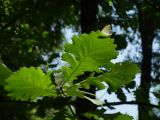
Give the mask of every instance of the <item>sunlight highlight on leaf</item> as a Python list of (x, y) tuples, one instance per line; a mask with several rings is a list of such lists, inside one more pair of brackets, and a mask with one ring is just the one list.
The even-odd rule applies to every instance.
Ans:
[(51, 83), (50, 77), (49, 75), (45, 75), (41, 69), (39, 68), (29, 67), (31, 68), (22, 67), (24, 68), (22, 68), (12, 75), (7, 79), (6, 78), (7, 86), (6, 84), (5, 89), (10, 93), (7, 95), (18, 100), (30, 100), (28, 99), (34, 100), (38, 97), (47, 96), (55, 96), (57, 95), (55, 89), (54, 90), (55, 86)]

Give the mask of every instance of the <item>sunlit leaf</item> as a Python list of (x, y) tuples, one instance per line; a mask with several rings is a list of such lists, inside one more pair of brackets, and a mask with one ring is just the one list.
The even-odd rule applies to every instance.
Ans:
[(106, 65), (111, 60), (116, 57), (118, 53), (117, 53), (115, 49), (117, 45), (113, 44), (113, 39), (107, 38), (99, 38), (99, 36), (103, 36), (104, 35), (100, 32), (98, 31), (96, 32), (92, 32), (89, 34), (82, 34), (80, 37), (76, 36), (73, 37), (73, 43), (71, 44), (66, 44), (65, 47), (65, 52), (62, 57), (64, 61), (68, 62), (69, 66), (70, 67), (66, 66), (63, 67), (64, 73), (64, 79), (67, 81), (72, 81), (78, 78), (76, 77), (80, 75), (81, 75), (86, 71), (93, 71), (100, 72), (99, 68), (102, 66)]
[(92, 99), (86, 96), (83, 97), (87, 99), (96, 105), (103, 105), (105, 103), (97, 99)]
[(22, 68), (12, 75), (7, 79), (6, 78), (7, 86), (6, 84), (5, 89), (9, 92), (8, 96), (9, 96), (16, 99), (23, 100), (30, 100), (28, 99), (34, 100), (38, 97), (47, 96), (56, 96), (55, 86), (51, 83), (50, 77), (49, 75), (45, 75), (40, 68), (33, 68), (35, 67), (25, 68), (26, 67)]

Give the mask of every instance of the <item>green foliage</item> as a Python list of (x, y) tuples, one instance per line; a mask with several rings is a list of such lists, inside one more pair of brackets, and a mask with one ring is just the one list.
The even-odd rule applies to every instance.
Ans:
[(117, 98), (122, 101), (126, 101), (126, 97), (122, 89), (118, 88), (120, 89), (117, 89), (116, 95), (117, 93)]
[(132, 120), (133, 118), (131, 116), (125, 115), (118, 115), (118, 117), (113, 120)]
[(64, 107), (62, 108), (60, 108), (58, 112), (55, 113), (54, 120), (79, 120), (77, 119), (73, 116), (70, 116), (72, 115), (68, 112), (70, 111), (68, 110)]
[[(0, 3), (0, 44), (0, 53), (6, 66), (10, 68), (13, 72), (23, 66), (29, 67), (30, 66), (38, 66), (42, 64), (47, 64), (47, 67), (55, 67), (56, 65), (51, 63), (55, 57), (52, 58), (48, 53), (53, 52), (54, 54), (54, 48), (60, 43), (63, 38), (62, 29), (68, 25), (75, 25), (79, 27), (80, 19), (80, 13), (83, 13), (80, 9), (80, 0), (16, 0), (1, 0)], [(137, 1), (126, 0), (128, 1), (120, 0), (119, 1), (113, 0), (99, 0), (97, 6), (98, 4), (98, 11), (96, 24), (94, 26), (95, 28), (104, 26), (104, 24), (112, 23), (114, 27), (119, 27), (118, 29), (123, 31), (123, 35), (117, 35), (117, 33), (113, 36), (118, 47), (115, 49), (122, 49), (126, 47), (125, 37), (130, 41), (136, 40), (140, 37), (138, 29), (139, 26), (142, 26), (142, 30), (157, 31), (160, 26), (160, 17), (159, 10), (160, 12), (159, 0), (145, 1)], [(69, 96), (75, 95), (78, 96), (83, 96), (83, 93), (78, 89), (83, 87), (88, 89), (91, 85), (96, 85), (98, 89), (104, 89), (105, 87), (100, 81), (104, 80), (97, 79), (96, 75), (97, 73), (95, 72), (87, 78), (83, 80), (80, 85), (73, 86), (71, 83), (65, 84), (66, 91)], [(154, 76), (153, 80), (151, 86), (159, 84), (159, 71), (159, 52), (155, 61), (154, 55), (152, 68)], [(0, 70), (0, 84), (5, 85), (4, 79), (6, 79), (13, 73), (8, 72), (4, 70)], [(118, 91), (117, 87), (108, 81), (107, 82), (113, 90), (117, 90), (120, 100), (124, 100), (124, 96), (122, 96), (122, 91)], [(136, 86), (132, 81), (132, 84), (126, 84), (125, 89), (133, 88)], [(154, 36), (147, 32), (142, 32), (140, 36)], [(47, 61), (44, 61), (41, 54), (49, 56)], [(150, 29), (152, 21), (153, 19), (154, 26)], [(91, 27), (86, 19), (87, 25), (86, 27)], [(108, 72), (111, 72), (112, 69), (106, 68)], [(135, 55), (135, 59), (138, 63), (139, 61)], [(54, 27), (52, 31), (50, 30), (51, 26)], [(10, 108), (5, 106), (4, 109), (8, 112), (5, 108)], [(92, 10), (90, 14), (95, 13)], [(93, 21), (88, 20), (91, 24)], [(144, 47), (151, 46), (149, 44)], [(137, 19), (142, 17), (142, 20)], [(3, 66), (1, 66), (1, 69), (4, 69)], [(4, 90), (0, 89), (1, 93)], [(70, 82), (74, 83), (76, 80)], [(62, 85), (57, 84), (58, 87)], [(143, 13), (144, 11), (147, 11), (143, 14)], [(141, 41), (145, 42), (146, 40)], [(47, 71), (47, 68), (44, 69)], [(76, 92), (71, 91), (75, 90)], [(136, 44), (138, 43), (132, 42)]]
[(85, 89), (89, 89), (90, 87), (90, 85), (94, 85), (98, 87), (96, 88), (100, 89), (98, 90), (105, 89), (105, 87), (103, 83), (99, 81), (102, 81), (99, 79), (98, 81), (96, 76), (95, 78), (94, 75), (96, 73), (94, 73), (92, 74), (86, 79), (85, 78), (85, 82), (84, 80), (81, 84)]
[(98, 32), (92, 32), (89, 34), (82, 34), (80, 37), (76, 36), (73, 37), (73, 44), (66, 44), (65, 47), (65, 52), (67, 52), (62, 55), (64, 61), (68, 62), (70, 66), (68, 67), (64, 66), (63, 69), (64, 73), (64, 77), (65, 81), (69, 81), (69, 82), (74, 80), (77, 79), (77, 76), (81, 75), (86, 71), (94, 72), (92, 71), (100, 72), (100, 67), (104, 66), (109, 63), (112, 59), (116, 57), (118, 53), (115, 50), (116, 45), (113, 44), (113, 39), (108, 38), (100, 39), (100, 36), (104, 36), (101, 32), (97, 31)]
[(134, 78), (135, 74), (139, 72), (139, 68), (134, 64), (129, 62), (125, 62), (123, 63), (119, 63), (108, 65), (110, 66), (106, 68), (109, 68), (109, 72), (105, 73), (102, 77), (99, 78), (106, 82), (110, 84), (108, 85), (110, 85), (112, 90), (116, 91), (117, 89), (118, 88), (119, 88), (125, 84), (127, 84)]
[[(119, 63), (113, 64), (110, 60), (115, 59), (118, 54), (116, 50), (116, 45), (114, 44), (114, 40), (104, 35), (99, 31), (96, 32), (92, 32), (89, 34), (83, 34), (79, 36), (73, 36), (73, 43), (65, 45), (65, 51), (62, 56), (62, 60), (66, 62), (66, 65), (62, 66), (57, 72), (53, 73), (53, 71), (49, 72), (45, 74), (40, 68), (36, 68), (32, 67), (28, 68), (24, 67), (17, 71), (6, 79), (7, 85), (5, 85), (5, 89), (10, 93), (7, 95), (17, 100), (35, 100), (39, 97), (50, 96), (48, 97), (52, 96), (56, 99), (58, 95), (66, 100), (66, 104), (64, 104), (64, 108), (66, 108), (65, 106), (70, 104), (68, 102), (74, 101), (76, 97), (80, 97), (88, 100), (97, 105), (103, 105), (103, 102), (96, 99), (92, 99), (85, 94), (93, 96), (95, 95), (80, 89), (83, 88), (89, 89), (90, 85), (95, 85), (99, 89), (103, 89), (105, 88), (102, 82), (109, 84), (110, 88), (115, 91), (119, 88), (130, 82), (134, 78), (135, 74), (139, 71), (138, 67), (134, 64), (129, 62)], [(56, 112), (55, 115), (56, 119), (59, 119), (59, 114), (64, 112), (66, 116), (63, 117), (65, 120), (76, 119), (72, 112), (72, 110), (66, 109), (61, 109), (57, 108), (59, 112)], [(85, 115), (89, 117), (93, 117), (97, 120), (101, 120), (98, 118), (99, 112), (98, 114), (94, 113), (89, 113)], [(115, 120), (119, 120), (123, 118), (126, 120), (130, 120), (130, 117), (124, 115), (116, 117)], [(85, 72), (90, 74), (83, 78)], [(103, 110), (100, 112), (104, 112)], [(52, 77), (52, 82), (51, 80)]]
[(50, 76), (43, 73), (40, 68), (33, 68), (35, 67), (25, 68), (26, 67), (22, 68), (9, 77), (6, 81), (8, 83), (5, 87), (6, 90), (10, 92), (9, 93), (8, 96), (12, 97), (18, 100), (30, 100), (28, 99), (34, 100), (38, 97), (49, 96), (56, 96), (55, 86), (51, 84)]
[[(135, 74), (139, 72), (139, 68), (134, 64), (129, 62), (122, 62), (124, 63), (108, 64), (108, 66), (106, 66), (106, 68), (108, 71), (97, 77), (93, 77), (93, 75), (92, 75), (83, 82), (82, 85), (86, 88), (88, 88), (90, 84), (91, 85), (95, 85), (100, 89), (104, 89), (104, 85), (101, 82), (106, 82), (107, 83), (109, 84), (112, 91), (116, 91), (119, 88), (125, 85), (126, 85), (131, 82), (132, 79), (134, 78)], [(100, 82), (98, 81), (102, 81)]]
[(5, 85), (5, 81), (4, 80), (9, 77), (9, 76), (13, 74), (13, 72), (9, 69), (0, 61), (0, 85)]
[[(13, 71), (17, 70), (21, 67), (25, 66), (26, 67), (34, 66), (36, 67), (40, 65), (45, 65), (46, 69), (56, 66), (50, 63), (52, 61), (56, 58), (56, 56), (47, 58), (51, 61), (44, 60), (43, 55), (50, 56), (50, 53), (55, 53), (57, 48), (60, 49), (62, 42), (64, 39), (64, 34), (62, 31), (63, 28), (70, 25), (77, 25), (79, 16), (77, 8), (77, 1), (63, 0), (6, 0), (0, 0), (0, 38), (0, 54), (4, 63), (8, 67)], [(73, 17), (67, 17), (71, 15)]]
[(107, 117), (108, 116), (103, 113), (107, 110), (103, 109), (99, 109), (101, 110), (98, 110), (92, 113), (85, 113), (84, 116), (87, 116), (85, 117), (92, 119), (90, 118), (97, 120), (103, 120), (107, 118)]
[(103, 109), (99, 109), (101, 110), (98, 110), (92, 113), (85, 113), (84, 115), (88, 118), (96, 120), (131, 120), (134, 119), (130, 116), (125, 114), (118, 113), (112, 114), (107, 114), (103, 113), (107, 110)]

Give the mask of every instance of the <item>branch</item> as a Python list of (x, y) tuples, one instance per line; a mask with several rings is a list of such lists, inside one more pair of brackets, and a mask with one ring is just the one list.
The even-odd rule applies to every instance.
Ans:
[(2, 105), (7, 104), (7, 105), (10, 104), (14, 104), (12, 103), (19, 104), (27, 104), (34, 105), (38, 105), (38, 103), (29, 101), (25, 101), (13, 100), (0, 100), (0, 104), (4, 104)]
[(139, 102), (133, 101), (119, 102), (109, 102), (109, 103), (105, 101), (106, 102), (102, 105), (105, 106), (118, 105), (126, 104), (131, 105), (138, 105), (143, 106), (156, 108), (160, 109), (160, 106), (158, 105), (147, 103)]
[(76, 116), (73, 110), (72, 109), (72, 108), (67, 99), (66, 99), (67, 97), (64, 92), (62, 87), (61, 86), (60, 91), (61, 91), (63, 95), (66, 100), (66, 103), (68, 106), (73, 116), (76, 117)]

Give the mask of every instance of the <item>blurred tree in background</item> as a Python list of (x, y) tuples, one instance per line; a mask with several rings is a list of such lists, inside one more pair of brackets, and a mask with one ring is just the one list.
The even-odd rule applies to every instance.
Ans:
[[(59, 56), (56, 50), (61, 48), (61, 45), (64, 39), (64, 34), (63, 36), (62, 30), (65, 26), (69, 26), (73, 25), (77, 26), (78, 21), (78, 5), (76, 1), (64, 0), (66, 1), (60, 0), (3, 0), (0, 3), (0, 56), (3, 61), (10, 69), (14, 71), (18, 69), (23, 66), (42, 66), (46, 70), (50, 68), (56, 67), (56, 64), (53, 64), (52, 61)], [(1, 86), (1, 101), (0, 114), (1, 112), (0, 119), (6, 120), (5, 119), (11, 120), (9, 119), (28, 119), (30, 118), (28, 110), (32, 107), (32, 105), (24, 104), (20, 105), (11, 101), (7, 98), (5, 92)], [(8, 103), (5, 101), (10, 101)], [(46, 58), (47, 55), (47, 60)]]
[[(144, 103), (148, 104), (151, 103), (151, 94), (154, 94), (157, 98), (158, 102), (160, 97), (159, 89), (153, 92), (150, 88), (158, 88), (160, 79), (160, 43), (159, 38), (160, 21), (160, 0), (0, 0), (0, 53), (1, 59), (13, 72), (23, 66), (41, 66), (45, 71), (56, 67), (56, 64), (52, 62), (60, 55), (56, 51), (63, 49), (63, 45), (65, 33), (62, 31), (66, 28), (71, 28), (77, 32), (88, 33), (93, 30), (101, 29), (108, 24), (112, 24), (114, 31), (111, 37), (115, 38), (116, 45), (118, 43), (117, 49), (120, 50), (126, 49), (127, 43), (136, 46), (138, 43), (140, 47), (136, 49), (140, 56), (134, 56), (132, 59), (130, 52), (126, 58), (134, 61), (141, 66), (141, 80), (140, 85), (134, 92), (137, 103)], [(57, 107), (62, 108), (65, 102), (62, 98), (53, 99), (46, 97), (39, 102), (39, 106), (37, 106), (27, 103), (16, 102), (9, 99), (1, 85), (0, 90), (0, 119), (4, 120), (17, 119), (27, 120), (31, 118), (31, 111), (33, 108), (37, 108), (37, 114), (44, 118), (47, 110)], [(155, 119), (159, 119), (158, 117), (159, 111), (145, 105), (138, 104), (139, 120)], [(83, 106), (80, 108), (76, 107), (80, 114), (85, 111), (91, 111), (97, 108), (93, 105), (90, 106), (87, 102), (88, 107), (83, 103), (86, 101), (77, 100), (77, 106)], [(123, 89), (119, 89), (116, 93), (119, 99), (124, 102), (126, 101), (126, 95), (123, 91)], [(132, 92), (130, 89), (137, 87), (134, 80), (133, 82), (124, 88), (130, 92)], [(157, 48), (152, 48), (153, 43), (156, 44)], [(93, 93), (95, 92), (95, 88), (93, 86)]]

